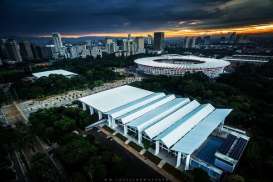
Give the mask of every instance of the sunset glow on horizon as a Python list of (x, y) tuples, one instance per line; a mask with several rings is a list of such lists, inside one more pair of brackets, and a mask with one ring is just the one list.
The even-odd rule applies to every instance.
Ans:
[[(170, 38), (180, 37), (191, 36), (200, 36), (213, 35), (226, 34), (231, 32), (235, 32), (238, 34), (258, 34), (269, 33), (273, 33), (273, 23), (269, 23), (267, 24), (253, 25), (240, 27), (232, 28), (207, 29), (179, 29), (159, 30), (155, 30), (165, 32), (165, 37)], [(67, 38), (76, 38), (92, 36), (101, 37), (127, 37), (129, 33), (133, 36), (146, 36), (150, 34), (151, 36), (154, 32), (125, 32), (123, 33), (92, 33), (72, 34), (62, 34), (62, 37)], [(51, 37), (51, 35), (40, 35), (37, 37)]]

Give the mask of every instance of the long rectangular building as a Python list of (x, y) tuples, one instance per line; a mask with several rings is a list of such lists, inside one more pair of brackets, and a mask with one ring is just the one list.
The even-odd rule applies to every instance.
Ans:
[[(82, 104), (84, 110), (88, 110), (92, 114), (97, 114), (100, 122), (106, 120), (105, 124), (126, 137), (131, 141), (143, 147), (144, 142), (150, 143), (150, 151), (179, 169), (188, 170), (196, 167), (200, 167), (208, 172), (212, 178), (218, 179), (224, 171), (232, 172), (236, 166), (247, 144), (249, 138), (243, 131), (223, 125), (226, 118), (233, 109), (219, 109), (215, 108), (210, 104), (201, 104), (195, 100), (192, 101), (188, 98), (181, 98), (174, 95), (167, 95), (164, 93), (156, 93), (126, 85), (88, 96), (78, 99)], [(214, 152), (207, 153), (202, 152), (207, 148)], [(233, 136), (234, 140), (230, 142), (230, 136)], [(225, 143), (232, 143), (224, 148)], [(172, 158), (176, 159), (167, 161)], [(209, 144), (217, 143), (213, 145)]]

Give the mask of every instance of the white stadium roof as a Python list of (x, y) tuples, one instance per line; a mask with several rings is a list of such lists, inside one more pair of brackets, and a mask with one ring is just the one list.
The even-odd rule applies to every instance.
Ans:
[[(194, 56), (185, 56), (181, 55), (169, 54), (170, 55), (165, 55), (154, 57), (148, 57), (142, 58), (135, 60), (135, 64), (151, 67), (163, 68), (180, 69), (203, 69), (218, 68), (222, 68), (227, 66), (231, 64), (227, 61), (226, 61), (219, 59), (209, 58)], [(162, 62), (156, 61), (159, 60), (180, 60), (183, 62), (180, 64), (176, 63)], [(193, 61), (192, 63), (189, 61)]]
[(181, 152), (185, 154), (191, 154), (198, 148), (202, 145), (202, 144), (208, 137), (217, 127), (221, 122), (225, 120), (225, 119), (229, 114), (232, 110), (230, 109), (216, 109), (211, 113), (204, 119), (194, 128), (173, 146), (171, 149), (177, 151)]
[(137, 88), (126, 85), (124, 86), (123, 86), (108, 90), (101, 92), (88, 96), (81, 98), (78, 100), (104, 113), (114, 109), (121, 106), (129, 103), (141, 98), (149, 95), (153, 93), (153, 92), (142, 89)]
[(37, 78), (45, 77), (49, 77), (48, 76), (53, 74), (66, 76), (68, 77), (72, 76), (76, 76), (78, 74), (71, 72), (61, 69), (56, 69), (58, 70), (45, 71), (41, 72), (33, 73), (33, 76)]

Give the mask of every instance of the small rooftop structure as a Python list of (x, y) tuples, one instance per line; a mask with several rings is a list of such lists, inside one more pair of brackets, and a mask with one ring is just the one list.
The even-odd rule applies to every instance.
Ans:
[(35, 78), (48, 77), (50, 76), (48, 75), (54, 75), (52, 74), (58, 75), (62, 75), (66, 77), (70, 78), (74, 76), (78, 75), (78, 74), (68, 71), (62, 69), (59, 69), (55, 70), (45, 71), (41, 72), (33, 73), (33, 75)]

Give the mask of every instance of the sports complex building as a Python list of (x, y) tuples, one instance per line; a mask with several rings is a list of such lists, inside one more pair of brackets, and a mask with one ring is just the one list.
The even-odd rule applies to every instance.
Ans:
[(152, 147), (148, 150), (167, 162), (180, 170), (189, 170), (195, 168), (201, 168), (206, 171), (212, 179), (218, 180), (223, 172), (233, 172), (248, 142), (249, 138), (244, 131), (229, 127), (224, 124), (225, 119), (233, 109), (220, 109), (216, 108), (210, 104), (200, 104), (198, 101), (176, 96), (172, 94), (168, 95), (161, 92), (157, 93), (126, 85), (87, 96), (79, 99), (83, 106), (83, 110), (87, 110), (91, 115), (97, 114), (101, 122), (127, 138), (142, 147), (144, 143), (148, 143)]
[(152, 75), (157, 75), (176, 76), (183, 75), (187, 72), (193, 73), (194, 72), (198, 72), (200, 71), (204, 73), (210, 77), (216, 77), (220, 74), (224, 72), (225, 67), (230, 65), (231, 64), (227, 61), (222, 60), (218, 59), (201, 57), (193, 56), (185, 56), (174, 54), (166, 54), (168, 55), (164, 55), (155, 57), (147, 57), (134, 60), (137, 65), (137, 70), (142, 73)]

